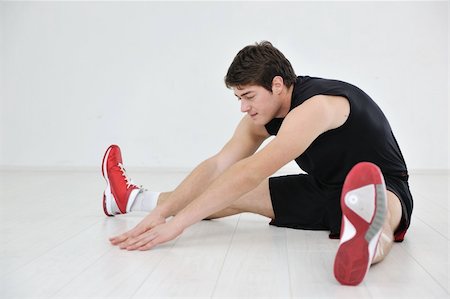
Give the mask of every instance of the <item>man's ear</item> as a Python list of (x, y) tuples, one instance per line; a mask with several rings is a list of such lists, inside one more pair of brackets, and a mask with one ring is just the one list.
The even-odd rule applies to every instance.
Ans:
[(282, 91), (284, 86), (284, 81), (282, 77), (280, 76), (275, 76), (272, 81), (272, 90), (273, 94), (277, 95), (281, 94)]

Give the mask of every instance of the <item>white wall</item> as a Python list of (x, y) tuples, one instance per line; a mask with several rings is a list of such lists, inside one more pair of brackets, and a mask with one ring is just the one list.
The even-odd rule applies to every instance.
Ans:
[(2, 2), (0, 2), (0, 166), (3, 162), (4, 142), (4, 138), (3, 134), (4, 130), (4, 114), (5, 110), (4, 103), (5, 101), (3, 89), (3, 79), (4, 67), (3, 63), (4, 57), (3, 53), (4, 45), (3, 39), (4, 29), (3, 23), (5, 18), (4, 15), (4, 8), (5, 4)]
[(215, 153), (230, 136), (240, 117), (239, 106), (231, 91), (224, 87), (223, 78), (234, 56), (242, 47), (260, 40), (269, 40), (289, 58), (298, 74), (340, 79), (356, 84), (374, 98), (384, 110), (389, 119), (411, 169), (448, 169), (448, 3), (442, 2), (255, 2), (240, 3), (206, 2), (133, 2), (1, 2), (0, 48), (1, 143), (0, 166), (99, 166), (105, 148), (112, 142), (122, 145), (126, 165), (152, 167), (191, 167), (207, 156)]

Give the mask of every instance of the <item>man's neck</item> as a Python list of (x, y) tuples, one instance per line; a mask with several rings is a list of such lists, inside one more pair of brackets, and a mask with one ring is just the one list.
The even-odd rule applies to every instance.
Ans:
[(281, 95), (280, 94), (281, 99), (280, 99), (282, 103), (280, 108), (279, 112), (276, 117), (281, 118), (283, 118), (289, 113), (291, 105), (292, 97), (294, 86), (294, 84), (288, 88), (284, 89)]

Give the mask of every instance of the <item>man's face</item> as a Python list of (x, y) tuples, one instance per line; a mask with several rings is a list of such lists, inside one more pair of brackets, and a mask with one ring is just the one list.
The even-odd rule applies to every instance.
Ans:
[(246, 85), (248, 86), (234, 87), (233, 88), (234, 93), (239, 100), (241, 105), (241, 112), (246, 113), (256, 124), (265, 125), (275, 117), (277, 113), (280, 108), (279, 102), (273, 93), (260, 86), (254, 85)]

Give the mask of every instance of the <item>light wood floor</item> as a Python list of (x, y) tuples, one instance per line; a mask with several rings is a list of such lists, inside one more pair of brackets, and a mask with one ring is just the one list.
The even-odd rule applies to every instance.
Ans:
[[(417, 174), (411, 176), (411, 187), (416, 200), (412, 224), (403, 244), (395, 244), (391, 254), (380, 264), (372, 267), (362, 284), (357, 287), (340, 286), (333, 277), (332, 268), (338, 241), (328, 239), (327, 232), (314, 232), (272, 227), (268, 225), (268, 219), (257, 215), (243, 214), (218, 220), (201, 222), (191, 227), (176, 240), (148, 252), (127, 252), (111, 246), (107, 239), (132, 227), (142, 218), (142, 214), (132, 214), (109, 218), (103, 215), (101, 200), (104, 182), (100, 172), (38, 171), (3, 171), (0, 176), (0, 298), (149, 298), (153, 297), (228, 298), (238, 297), (265, 298), (449, 298), (449, 250), (448, 209), (450, 177), (446, 175)], [(183, 173), (129, 173), (134, 180), (152, 189), (165, 190), (173, 188), (183, 177)]]

